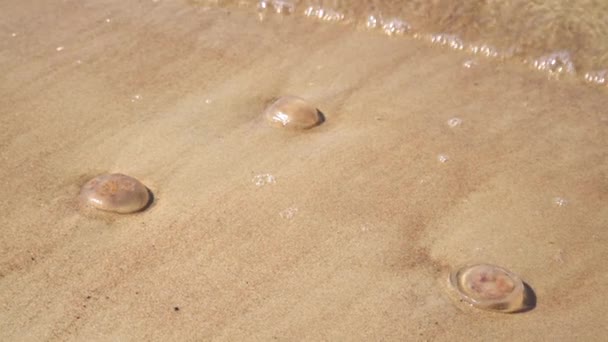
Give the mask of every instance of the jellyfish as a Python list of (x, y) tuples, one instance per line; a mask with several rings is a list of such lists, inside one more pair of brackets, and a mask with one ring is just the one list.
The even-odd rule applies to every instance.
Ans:
[(524, 285), (522, 280), (515, 274), (499, 266), (488, 264), (477, 264), (475, 265), (462, 267), (451, 274), (450, 281), (452, 285), (464, 301), (475, 307), (488, 310), (507, 312), (511, 312), (516, 311), (522, 307), (524, 299)]
[(265, 110), (264, 115), (269, 124), (276, 127), (298, 130), (308, 129), (318, 125), (323, 121), (321, 113), (312, 105), (304, 99), (294, 96), (285, 96), (280, 98), (273, 103)]
[(124, 214), (131, 213), (143, 210), (149, 204), (151, 197), (149, 190), (138, 180), (132, 177), (118, 173), (112, 174), (102, 174), (92, 179), (82, 186), (79, 197), (82, 203), (100, 210)]

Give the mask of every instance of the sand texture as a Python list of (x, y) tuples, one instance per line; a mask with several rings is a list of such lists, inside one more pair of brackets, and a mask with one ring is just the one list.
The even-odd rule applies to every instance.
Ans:
[[(574, 81), (548, 81), (546, 75), (515, 63), (478, 59), (471, 69), (462, 64), (475, 57), (407, 38), (389, 38), (377, 33), (295, 17), (270, 16), (262, 23), (251, 11), (213, 9), (178, 1), (4, 1), (0, 3), (0, 341), (272, 341), (494, 341), (603, 341), (608, 333), (608, 205), (608, 95), (606, 89), (586, 86)], [(454, 300), (447, 280), (450, 269), (467, 262), (492, 262), (515, 272), (535, 290), (537, 307), (521, 314), (503, 314), (476, 310)], [(82, 184), (105, 172), (119, 172), (140, 179), (154, 194), (154, 202), (145, 212), (129, 215), (83, 211), (77, 199)], [(297, 95), (316, 105), (326, 117), (322, 125), (303, 132), (269, 126), (262, 115), (267, 105), (283, 95)], [(463, 122), (454, 128), (446, 122), (456, 116)]]

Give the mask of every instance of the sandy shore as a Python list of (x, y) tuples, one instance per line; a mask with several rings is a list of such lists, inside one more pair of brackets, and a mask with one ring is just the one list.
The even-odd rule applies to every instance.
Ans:
[[(124, 340), (386, 340), (415, 341), (504, 340), (601, 341), (606, 334), (608, 268), (607, 193), (608, 99), (605, 89), (583, 86), (575, 81), (546, 81), (546, 76), (519, 65), (478, 58), (471, 69), (461, 65), (474, 57), (409, 39), (395, 39), (338, 25), (321, 25), (305, 19), (270, 17), (261, 24), (251, 12), (212, 9), (180, 3), (142, 1), (48, 2), (8, 0), (0, 3), (0, 236), (0, 341)], [(496, 263), (517, 272), (535, 291), (538, 301), (533, 311), (510, 315), (475, 310), (453, 300), (446, 280), (451, 268), (472, 261)], [(82, 183), (103, 172), (122, 172), (138, 178), (154, 192), (156, 202), (146, 211), (135, 215), (87, 214), (75, 202)], [(325, 115), (326, 123), (307, 132), (285, 132), (265, 124), (260, 113), (272, 99), (289, 93), (311, 100)], [(271, 174), (275, 181), (256, 186), (255, 176)], [(446, 122), (456, 116), (463, 124), (451, 128)]]

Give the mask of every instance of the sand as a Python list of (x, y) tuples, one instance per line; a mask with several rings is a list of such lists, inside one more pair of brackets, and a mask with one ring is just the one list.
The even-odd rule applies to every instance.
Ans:
[[(376, 33), (294, 17), (269, 17), (262, 23), (249, 11), (212, 9), (185, 3), (141, 1), (51, 2), (5, 0), (0, 3), (0, 214), (0, 341), (204, 340), (471, 341), (506, 340), (601, 341), (608, 332), (607, 199), (608, 98), (605, 89), (585, 86), (574, 80), (553, 81), (521, 64), (480, 59), (471, 69), (462, 67), (472, 56), (405, 38), (391, 39)], [(512, 270), (534, 289), (538, 301), (532, 310), (514, 315), (475, 310), (455, 300), (447, 281), (450, 270), (469, 261), (494, 263)], [(137, 178), (153, 191), (156, 201), (144, 212), (132, 215), (84, 213), (78, 205), (79, 188), (89, 179), (104, 172), (120, 172)], [(308, 131), (287, 131), (268, 126), (262, 115), (264, 107), (283, 94), (301, 96), (324, 112), (326, 122)], [(449, 127), (449, 118), (462, 118), (461, 126)]]

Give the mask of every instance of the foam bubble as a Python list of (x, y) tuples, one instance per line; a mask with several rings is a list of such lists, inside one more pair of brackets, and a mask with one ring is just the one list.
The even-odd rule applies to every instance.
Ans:
[(450, 118), (447, 122), (448, 126), (453, 128), (461, 125), (463, 120), (457, 117), (452, 117), (454, 118)]
[(591, 83), (599, 85), (604, 85), (607, 83), (608, 75), (608, 70), (604, 69), (605, 70), (592, 71), (585, 73), (584, 80), (590, 83)]
[(502, 54), (501, 53), (496, 47), (489, 45), (485, 44), (482, 44), (478, 45), (471, 45), (468, 49), (471, 53), (475, 54), (479, 54), (488, 57), (498, 57)]
[(411, 26), (406, 22), (397, 18), (393, 18), (383, 23), (382, 27), (382, 31), (387, 35), (391, 36), (398, 35), (403, 35), (411, 30)]
[(323, 21), (343, 21), (345, 18), (345, 14), (337, 10), (330, 8), (325, 8), (321, 6), (310, 6), (305, 9), (304, 14), (305, 16), (316, 18)]
[(434, 34), (430, 36), (430, 42), (436, 44), (446, 46), (456, 50), (463, 50), (465, 45), (461, 38), (456, 35), (452, 34), (447, 34), (441, 33), (439, 34)]
[(272, 10), (278, 14), (290, 14), (294, 12), (296, 5), (294, 1), (284, 0), (259, 0), (257, 8), (261, 11)]
[(553, 200), (553, 202), (556, 206), (561, 207), (567, 206), (568, 202), (565, 198), (559, 197), (555, 197)]
[(266, 173), (267, 174), (260, 174), (253, 177), (252, 182), (257, 186), (263, 186), (267, 184), (272, 184), (276, 183), (276, 180), (274, 176), (270, 174)]
[(473, 60), (466, 60), (463, 64), (462, 63), (463, 67), (469, 69), (477, 65), (477, 62)]
[(366, 21), (365, 26), (370, 29), (378, 28), (381, 23), (381, 18), (374, 14), (370, 14), (366, 19)]
[(559, 51), (557, 52), (542, 56), (538, 58), (533, 61), (533, 67), (541, 71), (547, 71), (550, 75), (569, 74), (575, 74), (575, 69), (574, 64), (568, 51)]
[(290, 220), (294, 218), (298, 211), (298, 209), (294, 207), (290, 207), (280, 212), (279, 214), (283, 219)]

